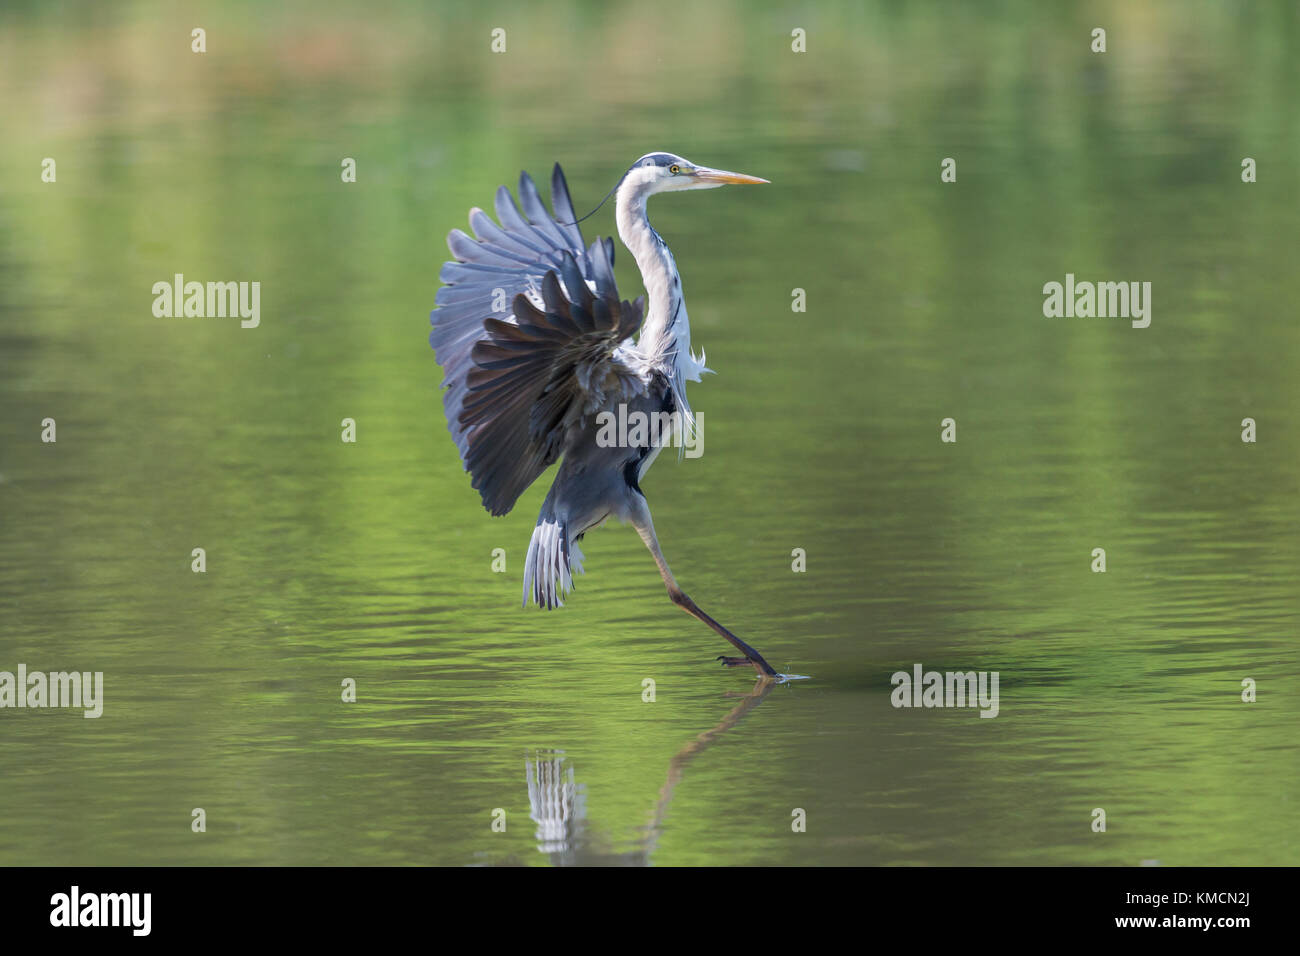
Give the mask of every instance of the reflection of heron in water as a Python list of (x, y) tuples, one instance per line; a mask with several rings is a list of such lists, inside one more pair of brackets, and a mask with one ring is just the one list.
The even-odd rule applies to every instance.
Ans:
[(574, 841), (575, 835), (585, 828), (585, 790), (575, 782), (575, 772), (572, 766), (567, 766), (563, 751), (538, 751), (535, 760), (524, 759), (530, 809), (530, 818), (537, 823), (536, 836), (539, 851), (553, 854), (566, 852)]
[(656, 847), (668, 808), (686, 765), (736, 724), (771, 692), (777, 683), (760, 679), (750, 693), (740, 695), (740, 701), (713, 727), (701, 733), (681, 748), (670, 761), (667, 776), (643, 836), (632, 850), (619, 852), (608, 847), (608, 840), (595, 833), (586, 816), (585, 789), (575, 781), (575, 771), (562, 751), (538, 751), (535, 758), (525, 760), (531, 819), (537, 823), (536, 836), (539, 852), (549, 854), (553, 865), (609, 865), (642, 866), (650, 864), (650, 855)]

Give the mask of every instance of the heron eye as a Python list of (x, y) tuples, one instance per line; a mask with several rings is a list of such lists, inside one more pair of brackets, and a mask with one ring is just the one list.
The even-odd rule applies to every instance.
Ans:
[(681, 170), (679, 165), (674, 164), (669, 167), (670, 174), (676, 175), (679, 174)]

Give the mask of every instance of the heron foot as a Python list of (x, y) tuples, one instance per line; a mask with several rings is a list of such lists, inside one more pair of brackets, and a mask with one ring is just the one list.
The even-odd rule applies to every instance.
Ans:
[(760, 676), (769, 677), (774, 677), (776, 673), (759, 655), (755, 658), (743, 657), (731, 657), (720, 654), (716, 659), (725, 667), (752, 666)]

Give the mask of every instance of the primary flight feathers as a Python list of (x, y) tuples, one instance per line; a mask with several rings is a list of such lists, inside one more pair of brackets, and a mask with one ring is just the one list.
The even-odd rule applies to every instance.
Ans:
[(608, 238), (584, 247), (562, 170), (557, 163), (552, 176), (553, 215), (547, 211), (530, 176), (522, 172), (519, 185), (523, 216), (504, 185), (497, 191), (495, 207), (500, 226), (476, 207), (469, 218), (477, 239), (457, 229), (448, 234), (448, 244), (455, 259), (444, 264), (429, 338), (444, 373), (444, 408), (450, 431), (485, 507), (495, 515), (507, 513), (525, 489), (562, 454), (567, 422), (601, 405), (614, 389), (630, 395), (641, 387), (640, 377), (616, 358), (614, 350), (640, 328), (644, 302), (619, 301), (613, 270), (614, 245)]

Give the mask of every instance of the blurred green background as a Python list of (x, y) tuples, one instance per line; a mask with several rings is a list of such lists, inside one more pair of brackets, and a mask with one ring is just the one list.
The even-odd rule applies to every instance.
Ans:
[[(1296, 377), (1300, 346), (1294, 303), (1300, 127), (1295, 3), (928, 3), (552, 2), (540, 3), (7, 3), (0, 21), (0, 669), (104, 671), (105, 712), (0, 710), (0, 864), (307, 863), (1296, 864), (1300, 813)], [(562, 612), (519, 609), (523, 558), (549, 474), (502, 520), (483, 512), (445, 429), (427, 331), (448, 231), (526, 168), (540, 178), (562, 162), (580, 214), (593, 207), (637, 156), (655, 149), (769, 178), (773, 186), (658, 197), (649, 212), (680, 262), (695, 344), (718, 372), (690, 390), (707, 438), (700, 460), (661, 459), (644, 483), (668, 559), (688, 593), (800, 682), (749, 698), (750, 681), (711, 663), (727, 647), (672, 606), (636, 534), (613, 525), (586, 538), (587, 574)], [(890, 707), (890, 673), (924, 667), (1001, 672), (1001, 715)], [(1041, 288), (1065, 277), (1153, 283), (1153, 322), (1043, 318)], [(154, 318), (151, 286), (180, 272), (190, 279), (260, 281), (262, 321)], [(620, 289), (639, 295), (639, 276), (620, 245)], [(614, 231), (608, 206), (582, 225), (588, 239)], [(957, 159), (957, 183), (939, 183), (942, 158)], [(1245, 416), (1258, 420), (1258, 444), (1239, 440)], [(944, 417), (957, 419), (958, 443), (939, 442)], [(341, 183), (341, 158), (356, 158), (358, 182)], [(1258, 703), (1239, 701), (1245, 677), (1259, 681)], [(1090, 573), (1094, 547), (1107, 549), (1108, 573)], [(192, 548), (207, 549), (207, 573), (190, 572)], [(791, 549), (807, 549), (807, 573), (791, 573)], [(43, 418), (57, 419), (57, 444), (40, 442)], [(1258, 161), (1258, 183), (1240, 182), (1245, 156)], [(340, 442), (341, 419), (356, 419), (357, 443)], [(1108, 30), (1106, 54), (1088, 49), (1096, 26)], [(207, 53), (190, 52), (192, 28), (206, 29)], [(192, 808), (206, 809), (207, 833), (190, 832)], [(41, 182), (42, 158), (57, 160), (57, 183)], [(807, 290), (807, 312), (791, 312), (791, 289)], [(360, 699), (342, 704), (339, 682), (351, 677)], [(1090, 831), (1094, 807), (1107, 810), (1108, 832)], [(507, 53), (489, 52), (495, 27), (506, 29)], [(793, 28), (807, 30), (807, 53), (791, 52)], [(807, 833), (791, 832), (792, 809), (807, 811)], [(492, 573), (492, 549), (506, 549), (507, 573)]]

